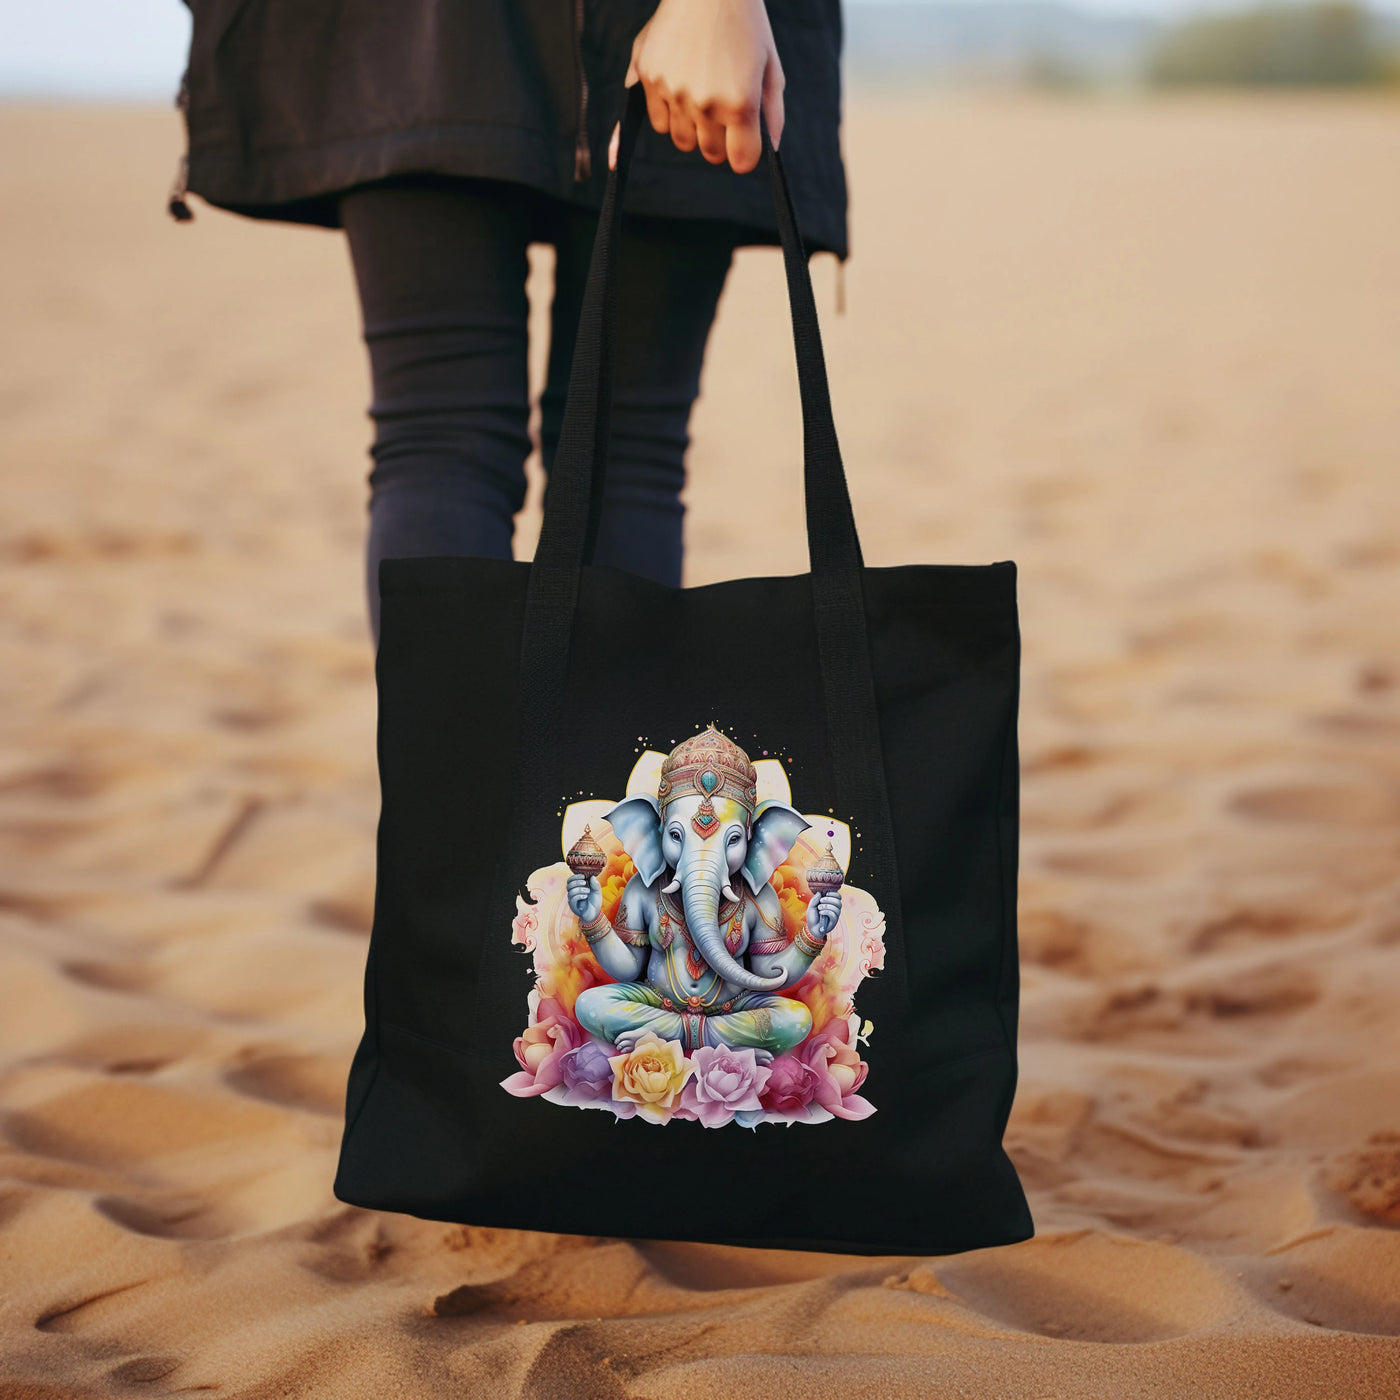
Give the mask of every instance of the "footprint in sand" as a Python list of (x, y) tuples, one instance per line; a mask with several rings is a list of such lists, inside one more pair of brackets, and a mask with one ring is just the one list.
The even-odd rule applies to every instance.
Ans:
[(1364, 827), (1392, 825), (1400, 821), (1400, 793), (1380, 786), (1329, 782), (1300, 782), (1260, 787), (1239, 792), (1230, 799), (1229, 807), (1237, 814), (1256, 821), (1307, 825)]
[(1388, 744), (1400, 737), (1400, 719), (1381, 714), (1346, 709), (1317, 715), (1310, 719), (1309, 725), (1325, 733), (1366, 746), (1382, 742)]
[(137, 1234), (158, 1238), (189, 1240), (210, 1240), (223, 1238), (235, 1232), (238, 1224), (224, 1212), (204, 1201), (183, 1199), (167, 1196), (147, 1200), (136, 1198), (109, 1195), (99, 1197), (93, 1202), (95, 1210), (114, 1223)]
[(0, 796), (48, 799), (62, 801), (76, 801), (94, 798), (109, 786), (113, 775), (93, 764), (79, 759), (68, 760), (20, 770), (0, 777)]
[(229, 704), (214, 709), (209, 716), (213, 722), (221, 727), (244, 733), (258, 733), (291, 723), (299, 714), (295, 706), (274, 700), (241, 704)]
[(124, 1386), (149, 1384), (170, 1376), (183, 1362), (184, 1358), (170, 1355), (147, 1355), (133, 1358), (118, 1365), (109, 1372), (110, 1379)]
[(648, 1285), (651, 1297), (659, 1302), (669, 1292), (667, 1285), (655, 1278), (648, 1260), (637, 1245), (630, 1241), (605, 1240), (578, 1250), (564, 1250), (548, 1257), (528, 1259), (507, 1276), (461, 1285), (435, 1298), (431, 1312), (438, 1318), (454, 1318), (496, 1312), (538, 1321), (557, 1321), (625, 1316), (634, 1309), (639, 1290)]
[(36, 1330), (43, 1332), (66, 1332), (78, 1330), (92, 1320), (94, 1308), (102, 1313), (101, 1305), (109, 1300), (145, 1286), (149, 1280), (137, 1279), (80, 1299), (76, 1302), (65, 1302), (47, 1309), (36, 1318), (33, 1325)]
[(143, 962), (93, 959), (76, 959), (63, 964), (62, 969), (68, 976), (81, 983), (104, 990), (131, 993), (143, 992), (149, 989), (153, 980), (149, 969)]
[(1356, 917), (1356, 907), (1350, 902), (1334, 895), (1325, 903), (1315, 900), (1312, 907), (1300, 897), (1287, 904), (1257, 904), (1225, 909), (1200, 923), (1189, 936), (1188, 943), (1192, 953), (1205, 953), (1228, 949), (1244, 948), (1319, 932), (1333, 932), (1346, 926)]
[(648, 1367), (648, 1360), (620, 1354), (616, 1338), (604, 1328), (585, 1324), (555, 1330), (539, 1349), (520, 1385), (521, 1400), (626, 1400), (636, 1393), (628, 1380)]
[(1018, 920), (1018, 943), (1021, 962), (1067, 974), (1091, 979), (1129, 972), (1143, 967), (1144, 957), (1138, 945), (1119, 928), (1093, 921), (1061, 909), (1031, 906), (1022, 908)]
[(86, 1035), (62, 1045), (52, 1058), (58, 1061), (78, 1068), (99, 1070), (114, 1075), (139, 1075), (152, 1074), (190, 1055), (210, 1038), (206, 1031), (186, 1026), (148, 1024), (150, 1025), (119, 1026)]
[(1298, 1010), (1317, 1001), (1321, 993), (1317, 977), (1305, 967), (1280, 962), (1240, 970), (1232, 975), (1197, 980), (1182, 988), (1180, 992), (1186, 1011), (1220, 1019), (1251, 1016), (1274, 1015)]
[(1328, 1227), (1274, 1252), (1250, 1277), (1256, 1294), (1267, 1307), (1315, 1328), (1383, 1336), (1400, 1336), (1400, 1233), (1345, 1227)]
[(0, 821), (0, 851), (25, 862), (50, 855), (66, 844), (89, 835), (98, 828), (96, 822), (85, 820), (32, 817), (26, 820)]
[(12, 1144), (36, 1155), (117, 1168), (148, 1163), (152, 1158), (195, 1148), (285, 1136), (289, 1120), (276, 1109), (226, 1095), (201, 1095), (136, 1079), (103, 1077), (75, 1087), (22, 1110), (11, 1112), (5, 1120), (5, 1136)]
[(1007, 1147), (1016, 1159), (1030, 1163), (1039, 1176), (1048, 1178), (1056, 1185), (1064, 1175), (1048, 1169), (1060, 1166), (1077, 1148), (1081, 1131), (1089, 1121), (1094, 1108), (1094, 1100), (1090, 1095), (1067, 1088), (1026, 1083), (1018, 1090), (1007, 1131)]
[(1189, 853), (1183, 841), (1154, 841), (1149, 843), (1089, 845), (1047, 852), (1042, 861), (1047, 868), (1061, 873), (1115, 880), (1135, 881), (1160, 876), (1179, 866)]
[(335, 892), (315, 900), (308, 905), (307, 912), (312, 921), (325, 928), (356, 935), (368, 935), (372, 928), (375, 893), (375, 882), (372, 875), (361, 875), (352, 879)]
[(1195, 1255), (1169, 1245), (1088, 1232), (1045, 1237), (1024, 1244), (967, 1256), (938, 1266), (938, 1278), (963, 1304), (1011, 1327), (1053, 1338), (1112, 1343), (1142, 1343), (1160, 1341), (1214, 1326), (1242, 1309), (1244, 1298), (1222, 1274)]
[(1366, 1146), (1338, 1157), (1326, 1174), (1327, 1185), (1343, 1196), (1362, 1214), (1389, 1225), (1400, 1226), (1400, 1131), (1380, 1131), (1372, 1133)]
[(635, 1246), (658, 1276), (683, 1289), (705, 1291), (773, 1286), (851, 1273), (870, 1267), (856, 1257), (816, 1252), (751, 1249), (737, 1250), (724, 1246), (685, 1242), (642, 1241)]
[(1177, 1031), (1192, 1017), (1204, 1017), (1216, 1022), (1289, 1013), (1314, 1004), (1322, 993), (1317, 976), (1306, 968), (1283, 963), (1271, 963), (1176, 985), (1166, 985), (1153, 981), (1133, 981), (1109, 989), (1096, 1000), (1075, 1014), (1076, 1033), (1084, 1039), (1113, 1041), (1151, 1032)]
[(83, 531), (34, 530), (0, 541), (0, 560), (23, 564), (78, 563), (178, 557), (198, 552), (201, 547), (199, 539), (189, 532), (148, 532), (101, 528)]
[(232, 1088), (251, 1097), (279, 1105), (337, 1117), (343, 1113), (348, 1062), (342, 1058), (294, 1052), (262, 1052), (254, 1050), (247, 1052), (224, 1073), (224, 1080)]

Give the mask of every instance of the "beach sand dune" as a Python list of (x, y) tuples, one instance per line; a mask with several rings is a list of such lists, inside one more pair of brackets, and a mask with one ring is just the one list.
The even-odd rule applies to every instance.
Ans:
[[(361, 586), (367, 383), (347, 258), (339, 236), (201, 213), (189, 228), (165, 220), (161, 198), (179, 143), (170, 113), (63, 107), (0, 109), (0, 434), (0, 1398), (202, 1393), (241, 1397), (915, 1397), (1394, 1397), (1400, 1384), (1400, 794), (1400, 120), (1393, 104), (1327, 99), (1130, 101), (855, 96), (848, 118), (855, 251), (840, 317), (830, 259), (815, 264), (840, 425), (870, 563), (1019, 561), (1025, 642), (1022, 1081), (1008, 1136), (1041, 1232), (1025, 1245), (954, 1258), (853, 1258), (461, 1228), (349, 1209), (330, 1193), (373, 894), (374, 696)], [(801, 570), (798, 417), (776, 254), (743, 253), (722, 309), (693, 429), (689, 581)]]

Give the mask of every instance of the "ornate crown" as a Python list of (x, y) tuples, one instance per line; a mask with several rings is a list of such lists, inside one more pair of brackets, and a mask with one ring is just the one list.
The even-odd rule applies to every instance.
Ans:
[(663, 818), (669, 802), (693, 793), (701, 796), (702, 802), (691, 822), (701, 837), (709, 836), (719, 824), (711, 801), (716, 797), (728, 797), (741, 804), (752, 819), (756, 804), (756, 770), (743, 749), (710, 725), (702, 732), (680, 743), (663, 762), (658, 797)]

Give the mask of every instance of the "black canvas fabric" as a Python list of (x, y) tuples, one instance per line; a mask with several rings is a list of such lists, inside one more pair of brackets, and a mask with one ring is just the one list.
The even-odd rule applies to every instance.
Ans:
[[(766, 156), (785, 257), (802, 394), (809, 574), (673, 589), (589, 563), (605, 466), (620, 212), (628, 162), (644, 113), (636, 93), (626, 108), (619, 170), (606, 191), (541, 539), (533, 563), (454, 558), (386, 561), (381, 565), (379, 878), (366, 978), (366, 1030), (351, 1070), (336, 1195), (349, 1203), (486, 1226), (865, 1253), (943, 1253), (1025, 1239), (1033, 1228), (1022, 1190), (1001, 1143), (1016, 1081), (1017, 708), (1019, 648), (1014, 565), (864, 567), (834, 429), (810, 281), (778, 156)], [(883, 961), (852, 994), (863, 1078), (824, 1121), (733, 1118), (716, 1127), (653, 1103), (630, 1118), (503, 1089), (528, 1063), (514, 1054), (535, 972), (511, 933), (531, 871), (560, 863), (562, 816), (571, 802), (617, 798), (642, 747), (665, 753), (713, 724), (763, 762), (781, 762), (796, 813), (848, 823), (851, 839), (842, 906), (883, 912)], [(682, 1106), (693, 1102), (718, 1050), (691, 1048)], [(817, 1032), (795, 1046), (765, 1040), (773, 1066), (812, 1054)], [(594, 964), (576, 941), (584, 977)]]
[[(409, 172), (514, 182), (593, 210), (600, 204), (607, 171), (605, 154), (635, 36), (655, 11), (656, 0), (394, 0), (188, 0), (193, 32), (182, 86), (188, 138), (188, 189), (214, 205), (250, 216), (334, 226), (339, 223), (337, 194), (347, 189)], [(786, 79), (784, 154), (801, 209), (808, 248), (847, 256), (846, 185), (840, 147), (842, 17), (839, 0), (767, 0), (769, 18)], [(772, 205), (762, 173), (736, 174), (648, 129), (640, 137), (630, 208), (662, 217), (726, 219), (756, 243), (776, 241)]]

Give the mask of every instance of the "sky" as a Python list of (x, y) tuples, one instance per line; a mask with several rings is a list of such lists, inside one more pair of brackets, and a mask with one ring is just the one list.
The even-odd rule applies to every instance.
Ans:
[(0, 93), (11, 95), (172, 98), (183, 69), (190, 28), (189, 13), (181, 0), (0, 0)]
[[(189, 32), (189, 14), (181, 0), (0, 0), (0, 95), (172, 99), (183, 67)], [(1105, 13), (1175, 13), (1201, 7), (1201, 0), (1071, 0), (1078, 8)], [(844, 0), (851, 10), (872, 0)], [(907, 4), (930, 3), (926, 0), (901, 0)]]

